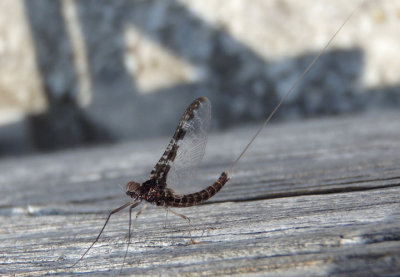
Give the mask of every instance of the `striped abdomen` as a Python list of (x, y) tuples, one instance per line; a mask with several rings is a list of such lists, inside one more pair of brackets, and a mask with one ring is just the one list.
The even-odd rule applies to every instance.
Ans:
[(216, 194), (225, 184), (229, 179), (226, 173), (222, 172), (220, 176), (216, 182), (203, 190), (192, 194), (180, 195), (175, 195), (177, 194), (172, 195), (172, 199), (170, 201), (166, 201), (164, 205), (168, 207), (168, 206), (173, 207), (187, 207), (199, 204), (207, 200)]

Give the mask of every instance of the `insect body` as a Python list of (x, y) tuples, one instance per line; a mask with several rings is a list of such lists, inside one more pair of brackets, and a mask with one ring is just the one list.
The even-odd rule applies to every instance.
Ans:
[(158, 183), (156, 179), (151, 179), (145, 182), (141, 185), (135, 182), (129, 182), (126, 187), (126, 194), (136, 200), (144, 200), (153, 204), (157, 206), (172, 207), (187, 207), (199, 204), (207, 200), (216, 194), (225, 184), (229, 179), (226, 173), (224, 171), (215, 183), (204, 189), (198, 192), (190, 194), (182, 194), (184, 195), (176, 194), (172, 189), (168, 188), (162, 187), (163, 185)]
[[(151, 172), (148, 180), (141, 184), (132, 180), (126, 184), (126, 194), (132, 198), (133, 200), (110, 212), (107, 219), (95, 241), (91, 245), (85, 252), (78, 261), (73, 264), (72, 268), (82, 259), (98, 240), (109, 220), (112, 215), (130, 206), (130, 215), (132, 210), (144, 201), (157, 206), (172, 207), (180, 208), (196, 205), (207, 200), (217, 193), (225, 185), (229, 178), (227, 173), (222, 172), (219, 178), (211, 185), (200, 191), (189, 194), (176, 194), (172, 188), (168, 187), (168, 182), (186, 182), (191, 176), (204, 155), (208, 134), (211, 116), (211, 105), (209, 100), (205, 97), (200, 97), (192, 102), (185, 111), (171, 140), (162, 156)], [(190, 223), (190, 218), (171, 210), (171, 212), (181, 217)], [(190, 230), (191, 243), (195, 243), (191, 236)], [(141, 212), (141, 211), (136, 214), (136, 219)], [(129, 238), (128, 247), (130, 240), (130, 229), (129, 232)], [(131, 227), (131, 218), (129, 224)]]
[(229, 179), (225, 172), (222, 173), (215, 183), (200, 191), (190, 194), (176, 194), (171, 188), (167, 187), (168, 183), (168, 175), (171, 170), (173, 175), (176, 175), (184, 181), (187, 179), (179, 175), (180, 172), (185, 171), (191, 166), (197, 166), (204, 154), (205, 146), (207, 139), (208, 130), (210, 118), (210, 103), (208, 99), (204, 97), (200, 97), (192, 102), (192, 104), (186, 109), (170, 142), (161, 158), (152, 171), (149, 179), (141, 185), (139, 183), (131, 181), (126, 186), (126, 194), (136, 200), (144, 200), (157, 206), (172, 207), (187, 207), (195, 205), (205, 201), (217, 193), (225, 184)]

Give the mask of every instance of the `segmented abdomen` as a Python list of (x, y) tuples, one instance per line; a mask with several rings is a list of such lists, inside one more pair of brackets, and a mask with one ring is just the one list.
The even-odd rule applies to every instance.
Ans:
[(229, 179), (226, 173), (222, 172), (220, 176), (216, 182), (203, 190), (192, 194), (180, 195), (173, 195), (172, 197), (173, 199), (169, 201), (166, 201), (164, 205), (167, 207), (187, 207), (199, 204), (207, 200), (216, 194), (225, 184)]

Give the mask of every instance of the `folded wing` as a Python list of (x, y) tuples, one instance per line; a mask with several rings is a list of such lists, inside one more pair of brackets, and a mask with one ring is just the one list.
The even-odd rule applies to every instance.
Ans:
[(172, 188), (177, 187), (181, 187), (184, 183), (188, 183), (195, 176), (196, 170), (204, 155), (209, 131), (211, 116), (211, 105), (209, 100), (205, 97), (200, 97), (192, 102), (185, 111), (171, 140), (164, 153), (151, 172), (150, 179), (156, 179), (161, 188), (165, 188), (167, 185)]

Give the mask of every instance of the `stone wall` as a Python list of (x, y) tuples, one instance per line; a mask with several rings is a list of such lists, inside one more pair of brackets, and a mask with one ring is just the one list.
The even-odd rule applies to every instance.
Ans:
[[(2, 0), (0, 7), (0, 153), (14, 153), (41, 149), (46, 150), (72, 146), (171, 134), (183, 110), (195, 98), (202, 95), (209, 97), (213, 104), (213, 128), (226, 128), (263, 119), (357, 5), (356, 1), (237, 0), (233, 1), (211, 0), (117, 1), (55, 0)], [(398, 57), (400, 46), (400, 0), (366, 1), (333, 42), (329, 49), (281, 108), (278, 119), (329, 115), (400, 106), (400, 61)]]

